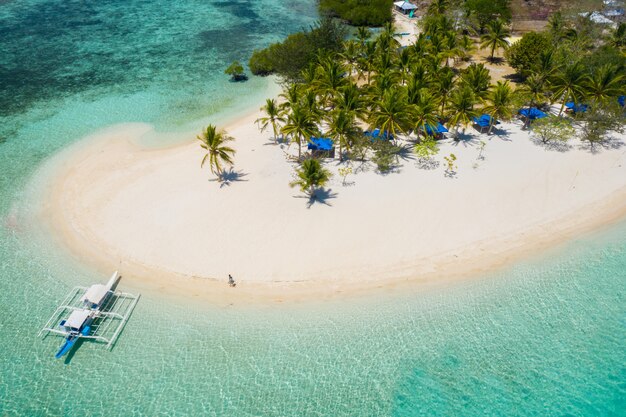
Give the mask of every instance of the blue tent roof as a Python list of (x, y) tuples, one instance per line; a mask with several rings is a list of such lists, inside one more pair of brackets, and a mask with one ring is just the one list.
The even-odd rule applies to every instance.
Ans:
[(333, 143), (332, 139), (328, 138), (321, 138), (311, 137), (307, 147), (310, 150), (331, 151), (333, 147)]
[(540, 110), (534, 107), (530, 108), (524, 108), (519, 110), (518, 112), (519, 114), (532, 120), (547, 117), (547, 114)]
[(381, 134), (381, 131), (378, 127), (371, 132), (367, 131), (364, 134), (365, 136), (370, 137), (373, 139), (381, 139), (385, 140), (389, 139), (393, 139), (393, 135), (386, 131)]
[(496, 120), (492, 123), (492, 117), (487, 114), (483, 114), (479, 117), (474, 117), (473, 119), (474, 123), (475, 123), (481, 127), (489, 127), (491, 123), (495, 124), (499, 124), (500, 122)]
[(432, 135), (435, 133), (439, 134), (443, 133), (448, 132), (448, 129), (440, 123), (438, 122), (436, 126), (426, 125), (426, 132), (428, 135)]
[(620, 105), (620, 106), (624, 107), (625, 105), (626, 100), (626, 96), (623, 95), (618, 97), (618, 102)]
[(584, 104), (578, 104), (578, 105), (573, 102), (567, 102), (564, 106), (571, 110), (575, 113), (581, 112), (586, 112), (588, 105)]

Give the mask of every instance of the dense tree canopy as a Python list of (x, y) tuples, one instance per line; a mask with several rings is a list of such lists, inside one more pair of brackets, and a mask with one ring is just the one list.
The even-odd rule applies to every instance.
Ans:
[(521, 39), (511, 45), (505, 53), (505, 56), (508, 61), (510, 66), (525, 76), (538, 69), (540, 62), (539, 58), (542, 53), (548, 50), (552, 49), (552, 42), (547, 34), (535, 32), (530, 32), (523, 35)]
[(355, 26), (381, 26), (385, 23), (391, 21), (393, 0), (320, 0), (319, 5), (321, 13), (331, 16), (340, 18)]
[(329, 18), (324, 18), (309, 30), (290, 35), (282, 42), (273, 44), (262, 50), (254, 51), (249, 62), (250, 69), (254, 75), (267, 75), (275, 73), (289, 80), (302, 80), (302, 72), (316, 57), (319, 53), (338, 52), (342, 50), (347, 31), (345, 27)]

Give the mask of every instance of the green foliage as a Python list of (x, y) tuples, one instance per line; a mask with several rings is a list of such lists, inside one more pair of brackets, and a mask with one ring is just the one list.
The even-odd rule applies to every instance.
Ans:
[(511, 21), (511, 11), (509, 5), (509, 0), (466, 0), (464, 6), (467, 14), (474, 19), (475, 19), (482, 34), (488, 23), (498, 18), (507, 23)]
[(304, 160), (301, 166), (296, 169), (296, 173), (297, 179), (289, 184), (292, 188), (298, 186), (302, 192), (307, 192), (312, 199), (316, 189), (324, 186), (328, 182), (332, 175), (328, 170), (324, 168), (318, 160), (313, 158)]
[(625, 128), (623, 123), (624, 117), (623, 110), (615, 104), (601, 106), (597, 105), (590, 108), (584, 115), (580, 139), (588, 143), (592, 151), (595, 151), (596, 146), (607, 142), (610, 138), (610, 132), (623, 133)]
[(381, 26), (385, 23), (391, 21), (393, 0), (320, 0), (319, 5), (320, 11), (324, 14), (342, 19), (355, 26)]
[(327, 51), (340, 52), (343, 47), (343, 41), (347, 34), (347, 28), (329, 18), (321, 19), (314, 27), (306, 31), (289, 35), (283, 42), (273, 44), (262, 50), (254, 51), (249, 62), (250, 69), (254, 75), (267, 75), (275, 73), (291, 81), (298, 81), (302, 79), (302, 71), (314, 62), (320, 51)]
[(374, 153), (372, 160), (376, 165), (379, 172), (383, 174), (389, 173), (395, 168), (397, 159), (397, 155), (400, 150), (399, 147), (392, 144), (388, 141), (378, 141), (373, 145)]
[(431, 158), (436, 155), (439, 151), (439, 146), (437, 142), (434, 138), (428, 136), (421, 139), (415, 146), (414, 150), (418, 158), (426, 160)]
[(347, 176), (353, 173), (353, 171), (351, 167), (342, 167), (344, 168), (339, 168), (338, 171), (339, 175), (342, 177), (342, 184), (345, 185), (346, 185), (346, 180)]
[(225, 74), (229, 75), (234, 78), (235, 78), (244, 74), (244, 69), (242, 65), (237, 61), (235, 61), (225, 70)]
[(538, 70), (540, 62), (540, 55), (544, 52), (552, 49), (552, 44), (548, 36), (544, 33), (530, 32), (523, 35), (521, 39), (510, 46), (505, 52), (505, 57), (509, 63), (509, 65), (515, 69), (525, 77)]
[(554, 143), (564, 143), (571, 139), (575, 133), (575, 131), (570, 120), (559, 117), (547, 117), (545, 118), (536, 120), (532, 126), (532, 134), (539, 139), (545, 144)]
[(449, 156), (444, 157), (445, 165), (445, 174), (450, 177), (455, 176), (457, 167), (455, 163), (457, 159), (456, 155), (451, 153)]
[(260, 118), (256, 120), (256, 123), (260, 123), (261, 131), (263, 131), (268, 128), (271, 124), (274, 136), (274, 140), (277, 141), (278, 139), (279, 124), (285, 122), (283, 115), (283, 111), (277, 103), (275, 99), (266, 99), (266, 103), (260, 110), (264, 112), (266, 116)]
[(368, 137), (363, 135), (357, 136), (352, 140), (351, 146), (348, 153), (349, 158), (355, 160), (361, 161), (365, 161), (367, 156), (368, 151), (371, 147), (371, 142)]
[(280, 45), (278, 44), (277, 43), (265, 49), (253, 51), (250, 59), (248, 65), (251, 71), (254, 75), (261, 76), (266, 76), (271, 74), (275, 72), (275, 66), (272, 60), (272, 54), (271, 52), (272, 48), (276, 48), (274, 45)]
[(216, 126), (210, 124), (197, 138), (201, 143), (201, 147), (207, 152), (200, 163), (202, 168), (208, 159), (211, 172), (219, 177), (220, 177), (223, 171), (222, 164), (233, 165), (233, 161), (232, 159), (235, 153), (235, 150), (225, 145), (227, 142), (235, 140), (231, 137), (223, 130), (218, 131)]
[(509, 45), (508, 38), (510, 35), (509, 29), (504, 25), (500, 19), (491, 20), (487, 25), (487, 32), (481, 36), (481, 48), (490, 48), (491, 53), (490, 58), (494, 59), (495, 50), (498, 48), (506, 49)]

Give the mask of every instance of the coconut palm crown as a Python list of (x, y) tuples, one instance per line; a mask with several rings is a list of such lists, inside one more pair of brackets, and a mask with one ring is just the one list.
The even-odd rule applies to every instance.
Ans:
[(206, 152), (201, 162), (201, 166), (202, 168), (208, 159), (211, 172), (217, 176), (220, 176), (223, 171), (223, 164), (228, 165), (233, 165), (233, 157), (236, 151), (230, 147), (226, 146), (226, 143), (234, 140), (234, 138), (230, 137), (225, 130), (217, 130), (216, 126), (209, 124), (200, 136), (198, 134), (197, 139), (201, 142), (201, 146)]

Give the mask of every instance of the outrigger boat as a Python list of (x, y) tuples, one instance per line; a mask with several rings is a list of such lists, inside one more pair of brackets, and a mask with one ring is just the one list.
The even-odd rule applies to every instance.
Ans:
[[(54, 357), (60, 358), (70, 352), (79, 338), (86, 338), (106, 342), (109, 348), (117, 337), (138, 301), (139, 296), (115, 291), (121, 277), (117, 270), (106, 284), (95, 284), (89, 287), (75, 287), (66, 298), (63, 303), (55, 312), (39, 335), (51, 333), (62, 335), (66, 338)], [(64, 316), (68, 318), (59, 321)], [(55, 322), (60, 324), (54, 326)]]

